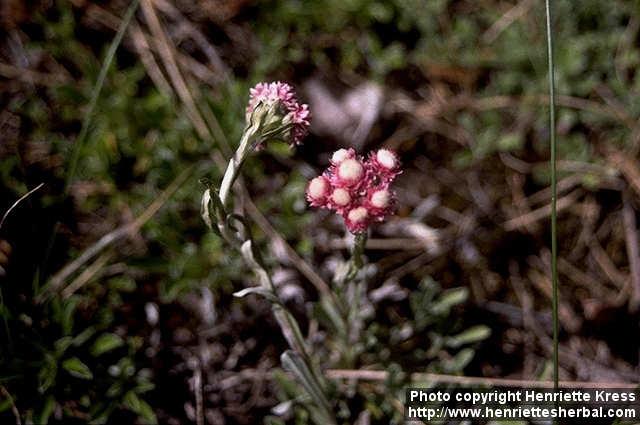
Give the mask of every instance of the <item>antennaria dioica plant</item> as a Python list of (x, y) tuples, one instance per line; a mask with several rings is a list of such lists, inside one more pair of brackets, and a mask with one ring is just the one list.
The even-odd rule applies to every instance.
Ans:
[[(208, 227), (238, 251), (258, 279), (259, 285), (238, 291), (234, 295), (241, 298), (249, 294), (259, 294), (271, 303), (273, 313), (290, 348), (281, 355), (282, 367), (294, 375), (312, 403), (306, 405), (317, 424), (336, 424), (334, 409), (327, 396), (329, 386), (321, 372), (318, 362), (310, 351), (298, 323), (280, 299), (271, 276), (251, 233), (251, 225), (243, 215), (231, 212), (230, 207), (233, 196), (233, 186), (240, 174), (242, 166), (249, 154), (273, 139), (289, 141), (292, 146), (299, 144), (307, 132), (309, 112), (306, 105), (299, 104), (291, 87), (279, 82), (269, 84), (261, 83), (252, 89), (246, 116), (246, 125), (238, 147), (228, 164), (219, 188), (209, 182), (202, 198), (202, 216)], [(343, 217), (346, 227), (354, 236), (350, 261), (336, 271), (334, 281), (336, 292), (322, 297), (321, 306), (338, 331), (342, 347), (342, 364), (353, 368), (357, 352), (352, 348), (359, 337), (359, 302), (364, 292), (364, 265), (363, 256), (369, 226), (384, 219), (393, 209), (395, 197), (389, 186), (400, 172), (400, 163), (394, 152), (383, 148), (365, 158), (356, 154), (353, 149), (341, 149), (333, 154), (329, 168), (321, 175), (310, 182), (307, 189), (307, 199), (312, 206), (330, 209)]]

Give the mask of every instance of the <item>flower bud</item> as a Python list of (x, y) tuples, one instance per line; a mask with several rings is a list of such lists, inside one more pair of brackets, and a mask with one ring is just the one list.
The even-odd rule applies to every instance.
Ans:
[(351, 200), (351, 196), (347, 190), (343, 188), (336, 188), (331, 195), (331, 204), (334, 209), (339, 210), (345, 207), (350, 204)]
[(306, 191), (307, 199), (312, 206), (321, 207), (326, 206), (327, 197), (329, 194), (331, 189), (330, 184), (327, 178), (323, 176), (318, 176), (311, 180), (308, 186)]
[(365, 172), (364, 168), (361, 162), (356, 159), (350, 158), (343, 161), (338, 165), (336, 175), (338, 184), (346, 186), (353, 186), (360, 182), (364, 176)]
[(386, 149), (381, 149), (370, 155), (366, 163), (371, 180), (385, 184), (390, 183), (397, 175), (401, 173), (400, 168), (400, 162), (397, 156), (393, 151)]
[(388, 170), (394, 170), (398, 167), (399, 163), (396, 156), (393, 152), (386, 149), (381, 149), (376, 152), (376, 159), (379, 164), (383, 167)]
[(385, 189), (380, 189), (382, 190), (377, 190), (372, 193), (370, 197), (370, 202), (373, 207), (381, 209), (387, 208), (390, 204), (391, 198), (391, 194), (389, 190)]
[(365, 207), (361, 206), (350, 210), (347, 214), (345, 218), (345, 223), (348, 229), (353, 233), (358, 233), (366, 230), (369, 224), (369, 215), (368, 211)]
[(345, 160), (347, 159), (351, 159), (355, 158), (356, 155), (354, 149), (350, 148), (351, 149), (346, 149), (342, 148), (334, 152), (334, 153), (331, 158), (331, 163), (336, 166), (337, 166)]
[(385, 187), (380, 188), (371, 188), (368, 193), (367, 199), (365, 203), (372, 221), (380, 222), (384, 220), (384, 218), (392, 212), (394, 201), (394, 193)]

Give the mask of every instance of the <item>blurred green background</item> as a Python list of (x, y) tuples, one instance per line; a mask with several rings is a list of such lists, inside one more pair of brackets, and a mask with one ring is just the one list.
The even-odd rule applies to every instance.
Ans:
[[(71, 423), (100, 422), (248, 424), (309, 423), (306, 410), (289, 401), (298, 393), (294, 382), (277, 368), (285, 344), (264, 300), (252, 297), (234, 299), (231, 293), (255, 283), (240, 259), (206, 228), (199, 213), (203, 177), (218, 182), (223, 165), (242, 133), (248, 89), (260, 81), (281, 80), (293, 84), (312, 112), (312, 130), (304, 145), (292, 151), (274, 143), (245, 164), (243, 207), (256, 224), (255, 231), (285, 302), (293, 310), (325, 368), (388, 370), (386, 381), (335, 383), (335, 407), (344, 423), (402, 423), (401, 390), (413, 371), (536, 380), (549, 378), (550, 299), (547, 87), (544, 6), (540, 1), (393, 0), (257, 1), (240, 0), (142, 1), (126, 31), (91, 114), (88, 108), (105, 57), (129, 4), (124, 1), (5, 1), (2, 5), (0, 53), (0, 210), (4, 214), (24, 193), (45, 183), (8, 213), (0, 229), (0, 416), (2, 423)], [(640, 273), (636, 219), (640, 189), (640, 101), (639, 1), (554, 1), (558, 99), (562, 380), (637, 382), (639, 317)], [(324, 168), (333, 149), (351, 146), (363, 152), (383, 146), (397, 150), (406, 168), (396, 187), (399, 198), (397, 215), (373, 230), (367, 254), (371, 268), (361, 310), (354, 312), (356, 335), (343, 336), (319, 304), (313, 279), (330, 281), (337, 264), (349, 255), (342, 223), (324, 213), (308, 209), (304, 200), (305, 182)], [(86, 138), (78, 139), (84, 120), (88, 123)]]

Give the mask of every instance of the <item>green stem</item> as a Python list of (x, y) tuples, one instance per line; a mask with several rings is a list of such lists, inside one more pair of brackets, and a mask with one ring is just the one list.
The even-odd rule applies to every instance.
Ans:
[(548, 59), (549, 97), (549, 120), (550, 142), (550, 163), (551, 185), (551, 268), (553, 293), (552, 300), (553, 322), (553, 370), (554, 388), (557, 389), (559, 380), (559, 348), (559, 334), (558, 301), (559, 294), (558, 287), (557, 260), (557, 189), (556, 166), (555, 95), (555, 77), (552, 22), (551, 0), (545, 0), (546, 12), (546, 19)]

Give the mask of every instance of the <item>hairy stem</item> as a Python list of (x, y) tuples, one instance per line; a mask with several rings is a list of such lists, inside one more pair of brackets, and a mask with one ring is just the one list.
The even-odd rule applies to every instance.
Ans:
[(219, 196), (223, 206), (227, 207), (229, 200), (229, 196), (233, 185), (239, 174), (241, 167), (252, 148), (252, 142), (254, 138), (255, 131), (251, 128), (247, 128), (243, 134), (239, 146), (234, 155), (230, 160), (224, 175), (220, 188)]
[[(310, 373), (309, 379), (313, 381), (314, 388), (318, 388), (324, 391), (327, 387), (326, 382), (318, 366), (309, 353), (299, 325), (293, 316), (278, 300), (278, 296), (274, 283), (263, 262), (260, 254), (255, 249), (254, 242), (249, 228), (243, 217), (227, 215), (226, 208), (230, 201), (233, 185), (238, 177), (242, 166), (247, 156), (254, 148), (253, 144), (256, 140), (259, 122), (246, 127), (237, 150), (229, 162), (221, 183), (219, 194), (213, 193), (208, 188), (203, 199), (203, 218), (213, 228), (213, 220), (216, 220), (219, 233), (228, 243), (238, 249), (241, 253), (245, 262), (258, 278), (261, 288), (269, 294), (268, 299), (272, 300), (272, 310), (285, 339), (291, 348), (298, 353)], [(325, 417), (324, 423), (335, 424), (331, 407), (323, 393), (321, 399), (316, 401), (317, 406), (322, 409)], [(229, 219), (234, 217), (245, 226), (242, 233), (229, 223)], [(215, 201), (215, 217), (211, 217), (208, 203), (212, 201), (213, 197), (219, 198)]]
[(357, 271), (363, 267), (363, 256), (366, 243), (368, 236), (366, 232), (362, 232), (355, 235), (354, 244), (352, 250), (352, 259), (353, 265)]

